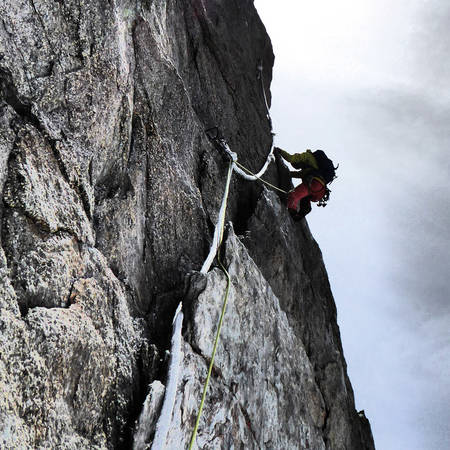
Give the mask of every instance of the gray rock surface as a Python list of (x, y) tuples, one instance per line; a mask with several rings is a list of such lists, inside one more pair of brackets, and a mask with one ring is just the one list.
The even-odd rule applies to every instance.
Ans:
[[(215, 362), (216, 386), (211, 395), (212, 399), (221, 398), (213, 411), (205, 410), (198, 442), (201, 448), (226, 448), (231, 446), (249, 448), (309, 448), (326, 449), (321, 430), (325, 425), (326, 413), (324, 400), (314, 377), (314, 371), (303, 344), (290, 325), (286, 315), (282, 310), (278, 299), (243, 245), (231, 230), (226, 243), (228, 268), (232, 281), (225, 326), (221, 335), (221, 343)], [(206, 287), (194, 305), (192, 331), (188, 335), (191, 346), (207, 360), (213, 344), (213, 336), (210, 330), (215, 330), (226, 284), (224, 275), (218, 268), (208, 274)], [(195, 389), (191, 394), (188, 381), (183, 391), (184, 401), (183, 410), (196, 411), (196, 404), (190, 406), (191, 401), (196, 399)], [(217, 415), (217, 409), (221, 410), (220, 434), (216, 432), (217, 424), (208, 419)], [(226, 396), (220, 393), (223, 384), (227, 385), (229, 391)], [(187, 374), (187, 379), (195, 379), (195, 373)], [(236, 428), (236, 415), (241, 426)]]
[[(0, 8), (0, 304), (0, 448), (102, 448), (130, 448), (144, 401), (148, 427), (140, 440), (151, 442), (165, 380), (173, 312), (181, 299), (185, 305), (183, 380), (179, 385), (167, 448), (182, 448), (190, 439), (222, 297), (224, 277), (218, 268), (204, 276), (197, 273), (206, 256), (221, 202), (228, 162), (206, 137), (204, 129), (218, 125), (243, 165), (257, 172), (270, 148), (271, 134), (256, 66), (263, 61), (265, 86), (268, 96), (273, 56), (270, 42), (251, 0), (202, 0), (102, 1), (4, 0)], [(233, 279), (231, 299), (198, 437), (201, 448), (274, 448), (373, 449), (374, 445), (367, 420), (356, 413), (336, 321), (336, 311), (319, 248), (310, 235), (306, 222), (294, 224), (277, 196), (260, 185), (233, 176), (226, 219), (232, 222), (226, 242), (226, 260)], [(272, 165), (265, 178), (279, 185), (285, 185), (282, 165)]]

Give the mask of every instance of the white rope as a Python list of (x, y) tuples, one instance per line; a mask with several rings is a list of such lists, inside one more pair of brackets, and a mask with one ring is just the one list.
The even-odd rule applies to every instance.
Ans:
[[(225, 219), (227, 201), (229, 193), (229, 188), (234, 165), (234, 158), (230, 163), (227, 177), (226, 184), (221, 206), (217, 223), (215, 227), (214, 235), (212, 243), (210, 249), (209, 253), (202, 267), (200, 272), (204, 274), (208, 272), (220, 246), (223, 236), (223, 226)], [(235, 157), (237, 155), (228, 148), (229, 152)]]
[(263, 68), (262, 61), (258, 67), (260, 73), (259, 77), (260, 76), (263, 94), (265, 104), (267, 112), (267, 114), (266, 114), (272, 129), (272, 122), (269, 110), (269, 107), (265, 90), (264, 86), (263, 73)]
[[(274, 134), (272, 133), (272, 144), (271, 149), (263, 166), (259, 172), (255, 174), (251, 175), (247, 173), (243, 170), (235, 165), (234, 170), (242, 177), (247, 180), (252, 181), (259, 180), (266, 171), (268, 167), (271, 162), (275, 161), (274, 150)], [(272, 132), (272, 122), (270, 114), (269, 107), (265, 90), (264, 85), (262, 60), (258, 66), (259, 76), (261, 83), (261, 87), (263, 94), (264, 102), (266, 109), (266, 116), (269, 122), (270, 126)], [(231, 151), (226, 143), (225, 144), (227, 148), (227, 152), (231, 152)], [(236, 162), (236, 160), (233, 161)]]
[(173, 323), (173, 331), (171, 343), (171, 350), (167, 384), (162, 409), (157, 424), (152, 446), (152, 450), (164, 450), (166, 446), (167, 437), (171, 422), (174, 405), (175, 403), (179, 376), (183, 357), (181, 348), (182, 340), (182, 324), (183, 320), (182, 303), (180, 302), (174, 316)]
[[(218, 220), (215, 229), (213, 239), (208, 256), (204, 262), (200, 272), (205, 274), (208, 272), (220, 246), (223, 235), (223, 226), (225, 219), (227, 201), (229, 193), (229, 187), (233, 170), (243, 178), (249, 181), (259, 180), (269, 185), (282, 192), (285, 192), (261, 179), (261, 177), (266, 171), (271, 162), (275, 161), (274, 148), (274, 135), (272, 132), (272, 147), (263, 166), (258, 173), (255, 174), (246, 172), (237, 165), (238, 161), (237, 154), (231, 150), (227, 142), (223, 138), (218, 138), (221, 147), (229, 156), (231, 160), (228, 172), (225, 190), (223, 197)], [(267, 115), (272, 131), (272, 123), (270, 115), (269, 108), (265, 91), (264, 86), (262, 70), (262, 63), (257, 67), (260, 72), (261, 83)]]
[[(251, 175), (247, 173), (236, 165), (235, 163), (234, 166), (234, 171), (237, 173), (246, 180), (253, 181), (260, 179), (261, 177), (266, 171), (271, 162), (275, 161), (275, 157), (273, 153), (274, 148), (272, 145), (271, 151), (270, 151), (264, 164), (260, 171), (257, 174)], [(228, 144), (225, 145), (228, 147), (228, 151), (229, 149)]]

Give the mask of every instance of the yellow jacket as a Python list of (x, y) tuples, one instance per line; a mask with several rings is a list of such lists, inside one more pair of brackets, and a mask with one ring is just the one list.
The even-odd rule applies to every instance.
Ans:
[(309, 185), (313, 179), (315, 179), (325, 186), (326, 184), (325, 182), (318, 172), (319, 167), (315, 158), (312, 152), (308, 149), (304, 152), (301, 153), (291, 154), (281, 149), (279, 149), (280, 156), (287, 161), (292, 164), (293, 168), (302, 169), (298, 171), (291, 171), (290, 174), (292, 178), (300, 178), (304, 181)]
[(319, 168), (315, 158), (310, 149), (305, 150), (307, 151), (301, 153), (291, 154), (281, 149), (280, 150), (280, 155), (287, 161), (292, 164), (293, 167), (297, 169), (303, 169), (312, 168), (318, 170)]

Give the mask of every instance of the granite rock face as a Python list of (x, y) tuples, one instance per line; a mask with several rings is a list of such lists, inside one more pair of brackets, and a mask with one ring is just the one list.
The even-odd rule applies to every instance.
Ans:
[[(207, 255), (222, 198), (228, 161), (205, 135), (205, 129), (217, 125), (243, 164), (256, 172), (263, 165), (272, 140), (257, 67), (263, 63), (263, 83), (268, 97), (273, 57), (270, 41), (251, 0), (138, 1), (6, 0), (0, 4), (0, 350), (0, 448), (110, 448), (130, 448), (138, 439), (144, 447), (150, 445), (162, 403), (173, 314), (180, 300), (184, 303), (183, 362), (166, 448), (184, 448), (190, 440), (226, 282), (217, 267), (206, 274), (197, 273)], [(369, 423), (356, 413), (336, 321), (336, 312), (320, 251), (305, 223), (293, 223), (279, 197), (256, 182), (244, 181), (234, 174), (228, 204), (225, 258), (232, 280), (230, 302), (197, 441), (199, 448), (265, 448), (374, 449)], [(272, 164), (265, 177), (278, 185), (285, 184), (282, 165)]]

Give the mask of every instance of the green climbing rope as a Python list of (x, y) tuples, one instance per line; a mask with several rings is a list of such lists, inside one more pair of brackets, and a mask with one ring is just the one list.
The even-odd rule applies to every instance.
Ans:
[[(217, 258), (219, 266), (224, 273), (227, 279), (227, 284), (217, 330), (215, 337), (210, 363), (208, 369), (207, 376), (203, 388), (203, 390), (194, 428), (188, 449), (192, 450), (194, 445), (202, 412), (204, 405), (213, 367), (219, 341), (229, 295), (231, 280), (230, 276), (220, 258), (220, 252), (223, 239), (225, 220), (225, 214), (223, 214), (221, 218), (219, 237), (217, 251)], [(234, 164), (267, 185), (283, 193), (288, 194), (288, 192), (275, 186), (259, 177), (238, 162), (231, 160), (230, 162), (224, 196), (224, 201), (222, 208), (226, 211), (228, 199), (230, 179)]]
[(219, 264), (222, 270), (225, 274), (227, 278), (227, 284), (223, 302), (222, 309), (216, 334), (213, 349), (209, 366), (206, 380), (203, 389), (203, 391), (199, 409), (195, 425), (189, 447), (189, 450), (193, 450), (193, 446), (196, 437), (200, 419), (204, 404), (213, 366), (218, 344), (225, 313), (228, 300), (231, 281), (230, 276), (228, 272), (219, 260)]
[(240, 168), (245, 171), (249, 174), (253, 176), (260, 181), (278, 191), (283, 193), (288, 194), (288, 191), (286, 191), (264, 180), (256, 175), (244, 166), (237, 161), (234, 163)]
[[(220, 251), (223, 238), (225, 221), (225, 213), (220, 226), (220, 236), (217, 254), (217, 259), (220, 267), (226, 276), (227, 280), (227, 284), (217, 330), (215, 338), (210, 362), (206, 379), (203, 387), (203, 391), (199, 408), (194, 428), (189, 446), (189, 450), (192, 450), (195, 441), (202, 412), (211, 375), (219, 340), (228, 300), (231, 281), (230, 275), (221, 261), (220, 256)], [(233, 166), (233, 161), (230, 161), (227, 183), (225, 194), (224, 206), (226, 211), (226, 207), (228, 200), (228, 193), (229, 179), (230, 179)]]

